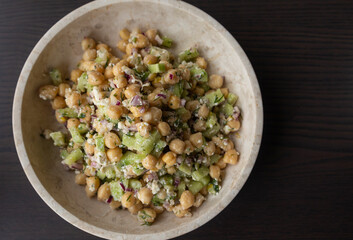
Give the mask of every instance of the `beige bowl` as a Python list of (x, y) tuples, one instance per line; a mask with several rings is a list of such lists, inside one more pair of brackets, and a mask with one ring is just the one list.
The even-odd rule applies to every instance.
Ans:
[[(45, 34), (32, 51), (25, 64), (19, 78), (14, 99), (13, 114), (13, 131), (17, 150), (23, 169), (34, 188), (44, 201), (60, 216), (75, 226), (89, 233), (108, 239), (166, 239), (181, 235), (199, 227), (217, 215), (230, 203), (240, 190), (249, 176), (257, 156), (262, 135), (263, 117), (261, 95), (256, 77), (249, 61), (236, 40), (214, 19), (200, 10), (184, 2), (171, 0), (164, 1), (152, 0), (104, 0), (92, 2), (72, 12), (57, 23)], [(141, 226), (128, 211), (111, 211), (108, 205), (86, 197), (84, 189), (74, 183), (74, 173), (65, 171), (60, 162), (59, 152), (51, 142), (40, 137), (41, 129), (59, 129), (50, 104), (38, 98), (38, 89), (41, 85), (49, 83), (48, 77), (43, 75), (50, 67), (56, 66), (68, 72), (75, 67), (82, 54), (80, 42), (86, 35), (115, 46), (118, 40), (118, 31), (124, 27), (147, 29), (153, 27), (175, 40), (176, 45), (173, 51), (178, 52), (192, 46), (197, 46), (203, 56), (209, 61), (209, 72), (225, 75), (227, 87), (238, 95), (243, 118), (242, 128), (237, 136), (233, 136), (238, 150), (241, 154), (238, 165), (227, 167), (226, 176), (218, 196), (210, 196), (202, 206), (194, 211), (192, 217), (180, 219), (169, 213), (163, 213), (151, 227)]]

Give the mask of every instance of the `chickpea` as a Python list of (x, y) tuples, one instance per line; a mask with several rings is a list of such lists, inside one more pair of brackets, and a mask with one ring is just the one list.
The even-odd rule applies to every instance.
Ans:
[(122, 70), (123, 66), (127, 66), (128, 64), (127, 60), (124, 59), (115, 64), (115, 66), (113, 68), (113, 73), (116, 77), (120, 75), (124, 75), (124, 71)]
[(109, 149), (113, 149), (115, 148), (121, 144), (121, 140), (119, 139), (118, 135), (113, 132), (109, 132), (104, 136), (104, 140), (106, 147), (108, 147)]
[(157, 93), (153, 93), (155, 92), (151, 93), (147, 96), (147, 99), (150, 106), (157, 107), (161, 107), (162, 105), (162, 99), (161, 101), (160, 97), (157, 96)]
[(198, 112), (198, 116), (204, 119), (205, 119), (207, 118), (209, 114), (209, 110), (207, 106), (205, 105), (207, 104), (203, 104), (200, 108)]
[(192, 153), (195, 149), (191, 142), (188, 140), (186, 140), (185, 143), (185, 148), (184, 152), (188, 155)]
[(140, 92), (140, 85), (138, 84), (132, 84), (128, 86), (124, 92), (124, 93), (127, 99), (128, 97), (128, 99), (132, 98)]
[(228, 98), (227, 97), (229, 93), (229, 92), (228, 88), (221, 88), (220, 90), (224, 96), (224, 98)]
[(111, 56), (108, 62), (108, 63), (113, 65), (117, 64), (120, 60), (120, 59), (114, 56)]
[(112, 105), (116, 105), (119, 100), (120, 103), (123, 99), (123, 90), (119, 88), (115, 89), (111, 92), (111, 93), (109, 97), (110, 98), (110, 102)]
[(200, 103), (196, 100), (192, 100), (194, 101), (188, 101), (185, 106), (185, 108), (191, 112), (191, 113), (194, 112), (198, 107), (199, 109)]
[(216, 145), (216, 146), (220, 147), (222, 150), (226, 151), (230, 150), (234, 148), (234, 142), (233, 144), (232, 140), (228, 139), (221, 139), (218, 137), (214, 136), (213, 138), (212, 136), (212, 140)]
[(130, 213), (135, 215), (136, 214), (142, 209), (143, 209), (143, 205), (140, 201), (136, 201), (136, 204), (128, 208), (128, 210)]
[(121, 206), (121, 202), (113, 200), (109, 203), (110, 208), (113, 209), (117, 209)]
[(205, 90), (204, 89), (200, 87), (196, 87), (194, 90), (195, 94), (198, 96), (203, 96), (205, 92)]
[(130, 31), (125, 28), (121, 30), (120, 30), (119, 34), (122, 39), (125, 40), (129, 40), (130, 36)]
[(181, 195), (179, 200), (182, 207), (182, 209), (186, 210), (187, 209), (193, 206), (194, 202), (195, 202), (195, 198), (193, 194), (188, 190), (184, 191)]
[(165, 200), (167, 198), (167, 194), (165, 190), (164, 189), (160, 190), (157, 194), (157, 197), (162, 200)]
[(39, 88), (39, 97), (43, 99), (44, 100), (53, 100), (57, 95), (59, 90), (57, 86), (51, 85), (46, 85)]
[(173, 95), (169, 98), (168, 102), (168, 106), (172, 109), (176, 110), (176, 109), (180, 108), (181, 104), (181, 102), (180, 98), (174, 95)]
[(192, 214), (188, 211), (190, 210), (185, 210), (183, 209), (181, 204), (178, 205), (173, 208), (173, 212), (177, 217), (182, 218), (182, 217), (191, 215)]
[(194, 123), (194, 127), (193, 125), (195, 131), (202, 131), (206, 130), (206, 121), (199, 119)]
[(220, 175), (220, 167), (217, 165), (212, 165), (209, 167), (210, 175), (211, 177), (217, 180), (219, 179)]
[(203, 140), (202, 133), (200, 132), (193, 134), (189, 137), (191, 138), (189, 139), (192, 144), (195, 148), (201, 148), (203, 144)]
[(239, 120), (234, 119), (232, 120), (227, 122), (227, 125), (232, 128), (232, 130), (236, 131), (240, 129), (241, 124)]
[(92, 49), (95, 48), (96, 44), (95, 40), (91, 38), (84, 38), (81, 43), (82, 50)]
[(142, 161), (142, 163), (143, 167), (149, 170), (155, 171), (156, 169), (156, 165), (158, 160), (152, 155), (150, 154), (146, 156)]
[(66, 97), (65, 101), (67, 106), (71, 108), (73, 108), (73, 107), (81, 105), (82, 101), (81, 103), (81, 94), (79, 92), (75, 91), (70, 94), (70, 95)]
[(123, 155), (122, 151), (123, 150), (117, 147), (116, 148), (107, 150), (107, 157), (110, 162), (119, 162)]
[(70, 87), (70, 85), (66, 83), (61, 83), (60, 85), (59, 83), (58, 90), (58, 95), (62, 97), (65, 97), (66, 88), (67, 89), (71, 88)]
[(169, 69), (171, 70), (167, 70), (169, 71), (163, 75), (163, 81), (167, 84), (172, 84), (170, 85), (178, 83), (180, 79), (178, 75), (177, 74), (177, 70), (173, 69)]
[(173, 166), (171, 167), (169, 167), (166, 169), (168, 174), (173, 175), (176, 171), (175, 167)]
[(71, 71), (70, 76), (70, 80), (76, 83), (77, 83), (79, 77), (82, 75), (83, 71), (82, 71), (79, 69), (75, 69)]
[(56, 96), (53, 101), (52, 103), (52, 107), (54, 110), (61, 109), (66, 107), (66, 105), (64, 97), (58, 96)]
[(133, 114), (134, 118), (138, 118), (142, 116), (144, 114), (140, 111), (141, 109), (141, 107), (130, 107), (130, 112)]
[(159, 131), (162, 136), (167, 136), (171, 133), (171, 129), (168, 123), (164, 122), (159, 122), (157, 126), (158, 131)]
[(157, 169), (160, 170), (164, 167), (165, 163), (161, 158), (160, 158), (157, 163), (156, 166)]
[(211, 156), (214, 155), (216, 147), (214, 143), (211, 141), (209, 142), (208, 142), (204, 148), (204, 152), (205, 152), (207, 156)]
[(162, 117), (162, 110), (158, 108), (154, 107), (151, 107), (149, 110), (142, 115), (142, 119), (143, 121), (148, 123), (154, 125), (159, 123)]
[(125, 52), (126, 52), (126, 47), (128, 43), (128, 41), (126, 40), (121, 40), (117, 43), (117, 47), (120, 51)]
[(147, 37), (140, 33), (138, 35), (137, 33), (137, 38), (135, 43), (133, 43), (134, 46), (138, 48), (143, 48), (148, 46), (149, 45), (149, 41)]
[(102, 73), (95, 71), (89, 71), (88, 74), (88, 83), (94, 86), (97, 86), (103, 84), (105, 80), (104, 75)]
[(222, 77), (218, 75), (211, 75), (209, 79), (208, 84), (212, 89), (218, 89), (222, 87), (223, 83), (223, 77)]
[(97, 199), (100, 201), (106, 202), (109, 198), (111, 194), (110, 186), (109, 183), (105, 183), (99, 187), (97, 194)]
[(205, 69), (207, 68), (207, 64), (206, 60), (202, 57), (197, 57), (196, 62), (195, 62), (200, 68)]
[(207, 186), (203, 187), (200, 191), (200, 193), (204, 196), (206, 196), (208, 193)]
[(122, 197), (121, 202), (123, 207), (128, 208), (136, 204), (136, 199), (133, 193), (131, 192), (126, 192)]
[(187, 67), (183, 65), (179, 65), (179, 67), (178, 67), (181, 74), (182, 79), (187, 80), (185, 81), (189, 81), (191, 76), (190, 71)]
[(157, 214), (160, 214), (164, 212), (164, 207), (162, 206), (156, 206), (153, 204), (151, 204), (151, 207), (155, 210)]
[[(84, 174), (89, 177), (94, 177), (96, 174), (96, 170), (94, 168), (90, 167), (86, 167), (84, 171)], [(87, 178), (86, 179), (87, 181)]]
[(169, 146), (170, 150), (177, 154), (182, 154), (184, 152), (185, 148), (185, 142), (181, 141), (183, 140), (177, 139), (172, 140), (169, 144)]
[(191, 111), (186, 110), (185, 113), (183, 113), (180, 117), (180, 118), (183, 122), (187, 122), (192, 116), (190, 112)]
[(176, 159), (177, 155), (174, 152), (170, 151), (168, 152), (167, 153), (163, 155), (162, 159), (166, 164), (168, 166), (172, 166), (176, 163)]
[(137, 51), (133, 44), (131, 43), (129, 43), (127, 44), (125, 49), (126, 53), (127, 56), (131, 56), (135, 50), (136, 51)]
[(127, 86), (127, 80), (124, 75), (119, 75), (114, 81), (114, 83), (117, 87), (118, 88), (122, 89), (123, 88)]
[(57, 109), (55, 112), (55, 116), (58, 122), (61, 123), (65, 123), (67, 120), (67, 118), (62, 116), (58, 111)]
[(151, 129), (151, 125), (145, 122), (141, 122), (136, 124), (137, 128), (139, 134), (145, 138), (148, 138), (150, 136), (150, 132), (152, 128)]
[(86, 176), (82, 173), (80, 173), (76, 175), (75, 178), (75, 183), (79, 185), (85, 185), (86, 183)]
[(104, 49), (109, 52), (111, 51), (111, 49), (108, 45), (103, 43), (99, 43), (96, 47), (97, 50), (100, 50)]
[(108, 117), (112, 119), (113, 120), (119, 120), (121, 116), (123, 113), (123, 107), (121, 106), (114, 105), (110, 105), (108, 108), (106, 114), (107, 112)]
[(100, 181), (98, 177), (89, 177), (87, 178), (86, 179), (86, 186), (85, 190), (88, 197), (92, 197), (96, 194), (98, 189), (100, 185)]
[(156, 217), (156, 215), (157, 215), (155, 210), (151, 208), (144, 208), (144, 209), (139, 211), (138, 214), (138, 219), (140, 222), (147, 223), (145, 222), (150, 223), (154, 222), (154, 221)]
[(82, 58), (84, 59), (82, 60), (88, 61), (95, 60), (97, 56), (97, 51), (94, 49), (89, 49), (85, 50)]
[(158, 62), (158, 58), (155, 56), (149, 54), (145, 56), (143, 60), (144, 63), (148, 65), (150, 64), (154, 64)]
[(150, 42), (153, 44), (151, 45), (156, 45), (158, 44), (156, 40), (155, 39), (157, 34), (157, 30), (155, 29), (150, 29), (146, 31), (145, 34)]
[(138, 195), (137, 195), (139, 199), (143, 204), (148, 205), (151, 201), (153, 196), (152, 191), (148, 188), (144, 187), (142, 188), (138, 191)]
[(194, 203), (193, 206), (198, 207), (200, 207), (202, 205), (203, 201), (204, 201), (206, 200), (204, 196), (200, 193), (197, 193), (195, 198), (196, 198)]
[(68, 129), (73, 128), (77, 128), (80, 123), (80, 121), (76, 118), (72, 118), (68, 119), (67, 123), (67, 127)]
[[(166, 71), (170, 71), (168, 70), (173, 69), (173, 65), (167, 61), (165, 60), (163, 60), (158, 63), (163, 64), (164, 64), (165, 68)], [(177, 71), (177, 75), (179, 72), (180, 71)]]
[(237, 163), (238, 162), (238, 158), (239, 154), (235, 149), (233, 149), (226, 151), (226, 152), (223, 159), (224, 162), (229, 164), (233, 164), (233, 165)]
[(113, 69), (113, 67), (112, 66), (107, 66), (105, 69), (104, 76), (107, 80), (108, 79), (114, 78)]
[(87, 154), (92, 156), (94, 153), (95, 146), (90, 144), (86, 141), (84, 147), (86, 154)]
[(81, 109), (81, 113), (85, 114), (85, 117), (80, 119), (80, 121), (85, 123), (90, 124), (91, 116), (92, 109), (87, 105), (83, 106)]
[(220, 158), (222, 159), (219, 159), (217, 163), (215, 164), (221, 168), (219, 169), (223, 169), (226, 168), (227, 164), (227, 163), (224, 162), (224, 158)]

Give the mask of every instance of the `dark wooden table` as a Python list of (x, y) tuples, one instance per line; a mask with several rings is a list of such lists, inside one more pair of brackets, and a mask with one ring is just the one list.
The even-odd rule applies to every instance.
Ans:
[[(177, 239), (353, 239), (353, 2), (341, 0), (294, 0), (290, 1), (278, 0), (243, 0), (233, 1), (219, 0), (215, 1), (191, 0), (186, 1), (200, 8), (215, 18), (233, 34), (248, 55), (255, 69), (263, 93), (265, 120), (263, 141), (256, 165), (247, 183), (237, 197), (222, 213), (200, 228)], [(88, 1), (84, 0), (65, 0), (59, 1), (37, 0), (1, 0), (0, 5), (0, 159), (0, 239), (98, 239), (68, 224), (52, 211), (39, 197), (29, 183), (19, 163), (12, 137), (11, 110), (14, 91), (21, 68), (34, 45), (51, 26), (68, 13)]]

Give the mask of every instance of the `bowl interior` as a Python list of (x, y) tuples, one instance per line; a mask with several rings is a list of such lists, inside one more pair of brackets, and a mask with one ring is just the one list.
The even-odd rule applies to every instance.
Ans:
[[(153, 234), (167, 234), (159, 236), (171, 237), (191, 230), (206, 222), (222, 210), (234, 197), (243, 185), (251, 170), (257, 154), (259, 141), (259, 120), (262, 125), (262, 115), (259, 117), (259, 109), (262, 105), (259, 93), (254, 90), (255, 76), (247, 71), (251, 68), (236, 41), (231, 41), (224, 29), (214, 24), (213, 20), (207, 19), (204, 14), (179, 1), (160, 3), (156, 1), (119, 1), (97, 5), (89, 5), (82, 8), (80, 17), (71, 15), (66, 18), (68, 24), (57, 32), (53, 32), (47, 36), (49, 42), (42, 50), (35, 54), (39, 55), (37, 59), (27, 63), (33, 67), (28, 71), (29, 76), (25, 85), (17, 87), (24, 89), (20, 118), (24, 145), (30, 164), (42, 186), (33, 186), (37, 189), (43, 187), (51, 196), (44, 200), (56, 211), (75, 225), (91, 233), (105, 237), (115, 237), (121, 234), (139, 235), (146, 234), (152, 238)], [(217, 73), (225, 76), (227, 88), (239, 96), (238, 104), (242, 111), (243, 122), (240, 132), (233, 136), (237, 150), (241, 153), (238, 165), (227, 167), (226, 176), (219, 195), (208, 197), (207, 201), (199, 208), (193, 211), (193, 217), (180, 219), (169, 213), (165, 213), (159, 216), (156, 222), (150, 227), (141, 226), (134, 217), (127, 211), (111, 211), (108, 205), (93, 199), (88, 199), (85, 195), (84, 188), (74, 184), (74, 173), (65, 171), (60, 162), (59, 151), (50, 141), (41, 138), (40, 134), (43, 129), (60, 129), (61, 127), (56, 121), (49, 102), (42, 101), (38, 96), (38, 87), (51, 82), (45, 73), (52, 67), (59, 67), (68, 77), (71, 70), (76, 66), (82, 55), (80, 43), (84, 36), (89, 36), (110, 45), (118, 56), (122, 56), (115, 48), (116, 44), (119, 39), (118, 32), (125, 27), (131, 29), (138, 27), (143, 30), (156, 27), (164, 35), (168, 36), (174, 40), (175, 46), (171, 49), (175, 53), (195, 45), (209, 63), (208, 73)], [(70, 214), (76, 217), (71, 219)]]

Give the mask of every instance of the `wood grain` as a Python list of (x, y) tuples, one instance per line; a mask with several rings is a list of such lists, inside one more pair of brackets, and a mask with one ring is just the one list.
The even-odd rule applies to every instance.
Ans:
[[(242, 191), (224, 211), (211, 221), (198, 229), (178, 239), (353, 239), (353, 56), (353, 1), (316, 0), (296, 1), (265, 0), (215, 1), (189, 0), (188, 2), (200, 8), (215, 18), (229, 30), (245, 50), (256, 71), (263, 95), (265, 119), (263, 144), (254, 170)], [(98, 239), (72, 226), (54, 213), (39, 197), (29, 183), (19, 163), (13, 141), (11, 125), (11, 110), (14, 91), (20, 71), (30, 51), (45, 32), (56, 22), (68, 13), (89, 1), (1, 0), (0, 5), (0, 99), (0, 155), (1, 159), (0, 176), (0, 227), (1, 239)]]

